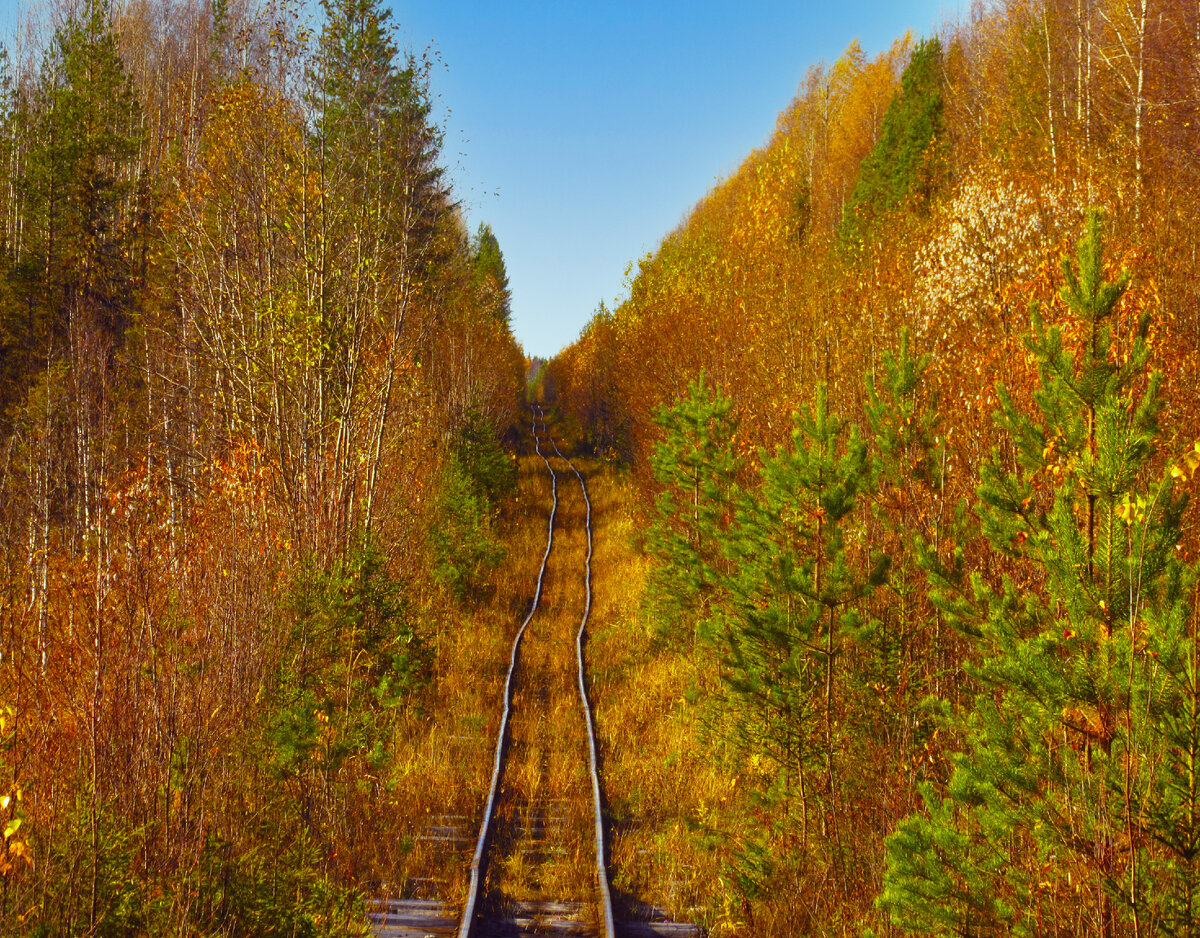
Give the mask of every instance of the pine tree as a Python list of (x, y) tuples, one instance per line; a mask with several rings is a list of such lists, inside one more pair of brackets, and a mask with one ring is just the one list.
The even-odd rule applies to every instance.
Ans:
[(649, 461), (656, 481), (662, 488), (655, 505), (655, 521), (649, 532), (648, 546), (660, 561), (653, 575), (649, 594), (662, 622), (674, 622), (681, 618), (695, 621), (706, 618), (725, 572), (725, 533), (728, 528), (734, 486), (739, 466), (733, 447), (738, 423), (732, 401), (717, 388), (710, 388), (703, 373), (688, 386), (688, 394), (672, 407), (661, 407), (654, 419), (665, 432)]
[(1183, 500), (1173, 493), (1173, 479), (1187, 469), (1155, 470), (1159, 375), (1150, 370), (1144, 316), (1127, 347), (1115, 340), (1128, 273), (1105, 282), (1099, 213), (1093, 212), (1074, 267), (1065, 261), (1063, 299), (1076, 320), (1072, 328), (1050, 328), (1035, 315), (1035, 333), (1026, 341), (1041, 370), (1032, 413), (1022, 412), (1003, 388), (997, 420), (1008, 439), (1008, 459), (998, 451), (983, 469), (976, 511), (990, 549), (1016, 562), (999, 584), (976, 574), (967, 585), (931, 564), (935, 600), (953, 624), (978, 645), (974, 704), (961, 715), (940, 704), (943, 719), (961, 734), (962, 748), (945, 791), (923, 788), (926, 810), (905, 820), (888, 842), (888, 869), (880, 905), (905, 929), (944, 934), (1039, 934), (1051, 920), (1075, 932), (1110, 936), (1126, 933), (1196, 934), (1196, 848), (1200, 841), (1197, 663), (1190, 600), (1197, 573), (1177, 556)]
[[(926, 659), (918, 662), (908, 659), (922, 632), (930, 630), (931, 618), (925, 596), (927, 589), (918, 561), (921, 542), (931, 542), (928, 549), (939, 549), (942, 531), (942, 495), (944, 449), (936, 402), (927, 398), (925, 376), (931, 360), (929, 355), (917, 357), (911, 353), (908, 330), (904, 330), (897, 353), (885, 352), (878, 375), (868, 373), (865, 378), (866, 400), (864, 407), (871, 433), (874, 455), (874, 520), (887, 553), (892, 560), (888, 581), (888, 598), (880, 625), (870, 638), (874, 660), (866, 664), (870, 680), (888, 688), (903, 684), (912, 695), (924, 684), (913, 671), (928, 675), (937, 665), (926, 653), (939, 651), (936, 630), (932, 641), (920, 648)], [(907, 723), (914, 716), (909, 707), (877, 708)], [(900, 669), (911, 668), (902, 680)]]
[(887, 560), (860, 556), (846, 538), (871, 482), (871, 460), (858, 428), (830, 412), (826, 388), (820, 385), (814, 406), (798, 411), (791, 444), (763, 462), (760, 489), (742, 500), (736, 530), (730, 541), (732, 614), (720, 638), (724, 649), (726, 677), (744, 712), (739, 724), (747, 748), (767, 753), (780, 769), (780, 795), (800, 795), (804, 840), (808, 840), (809, 794), (805, 780), (816, 769), (822, 776), (819, 786), (826, 816), (835, 826), (826, 833), (837, 847), (836, 815), (840, 788), (835, 710), (838, 700), (837, 663), (845, 641), (858, 637), (869, 625), (861, 615), (860, 603), (886, 576)]

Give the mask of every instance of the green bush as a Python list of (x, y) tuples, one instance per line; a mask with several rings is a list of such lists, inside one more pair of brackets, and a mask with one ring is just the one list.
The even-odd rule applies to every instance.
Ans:
[(451, 447), (451, 453), (476, 490), (484, 495), (490, 506), (496, 505), (500, 498), (514, 490), (517, 480), (517, 465), (514, 457), (503, 448), (495, 427), (489, 418), (477, 411), (473, 411), (468, 414)]
[(318, 755), (325, 766), (336, 766), (348, 753), (377, 750), (383, 730), (379, 722), (384, 713), (411, 696), (428, 679), (428, 651), (403, 597), (402, 584), (387, 573), (384, 556), (372, 542), (364, 542), (330, 568), (307, 566), (294, 583), (286, 606), (293, 619), (276, 687), (277, 708), (268, 716), (267, 736), (272, 746), (272, 764), (281, 775), (293, 774)]
[(290, 938), (333, 938), (337, 936), (364, 936), (369, 934), (362, 895), (356, 890), (335, 881), (321, 869), (321, 849), (310, 834), (302, 829), (293, 836), (283, 836), (278, 829), (258, 830), (258, 845), (238, 854), (229, 844), (211, 839), (204, 852), (192, 918), (198, 929), (210, 934), (228, 936), (286, 935)]

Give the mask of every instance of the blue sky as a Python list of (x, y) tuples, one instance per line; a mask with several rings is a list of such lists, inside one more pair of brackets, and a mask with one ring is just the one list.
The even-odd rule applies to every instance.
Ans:
[(442, 58), (433, 83), (447, 113), (445, 157), (472, 228), (481, 220), (491, 223), (504, 253), (513, 293), (513, 330), (528, 354), (548, 357), (574, 340), (601, 300), (610, 305), (624, 293), (627, 265), (656, 247), (714, 183), (732, 171), (749, 151), (765, 141), (811, 63), (834, 60), (857, 37), (872, 56), (910, 27), (918, 36), (931, 34), (962, 5), (954, 0), (835, 0), (831, 2), (636, 2), (393, 0), (392, 9), (405, 41), (419, 52), (432, 43)]
[[(528, 354), (549, 357), (575, 339), (602, 299), (611, 306), (624, 292), (628, 265), (656, 247), (703, 195), (767, 137), (810, 64), (833, 61), (856, 37), (873, 56), (910, 27), (918, 36), (929, 35), (964, 6), (964, 0), (791, 0), (631, 2), (624, 0), (390, 0), (403, 43), (418, 52), (434, 49), (441, 60), (432, 77), (439, 118), (447, 130), (444, 158), (472, 229), (482, 220), (491, 223), (505, 257), (513, 295), (513, 328)], [(10, 34), (19, 0), (0, 0), (0, 33)]]

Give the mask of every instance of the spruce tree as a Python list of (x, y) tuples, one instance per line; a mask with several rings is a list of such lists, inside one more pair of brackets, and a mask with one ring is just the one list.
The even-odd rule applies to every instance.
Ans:
[(18, 323), (24, 337), (15, 398), (37, 387), (39, 372), (51, 381), (55, 363), (63, 363), (69, 402), (61, 438), (74, 440), (67, 453), (66, 512), (74, 516), (73, 535), (77, 540), (99, 519), (102, 478), (113, 449), (105, 445), (113, 410), (113, 373), (139, 301), (137, 273), (132, 259), (137, 238), (146, 221), (137, 210), (142, 132), (139, 101), (119, 53), (109, 0), (87, 0), (61, 22), (45, 55), (38, 81), (20, 110), (30, 141), (17, 188), (25, 215), (15, 279), (23, 313)]
[(936, 706), (963, 744), (945, 790), (924, 787), (925, 810), (906, 819), (888, 842), (888, 868), (880, 904), (902, 928), (938, 934), (1040, 934), (1051, 922), (1076, 934), (1196, 934), (1197, 847), (1200, 843), (1200, 750), (1197, 744), (1197, 665), (1190, 599), (1197, 573), (1177, 555), (1183, 504), (1172, 483), (1200, 460), (1161, 470), (1157, 454), (1158, 374), (1150, 370), (1144, 316), (1128, 341), (1120, 341), (1120, 302), (1130, 276), (1105, 281), (1099, 213), (1092, 212), (1074, 266), (1065, 260), (1063, 298), (1075, 321), (1065, 328), (1047, 326), (1035, 315), (1035, 332), (1026, 342), (1041, 372), (1031, 411), (1022, 410), (1003, 388), (997, 420), (1008, 442), (983, 468), (976, 512), (989, 549), (1016, 562), (1000, 583), (976, 574), (967, 582), (930, 563), (935, 602), (977, 648), (974, 704), (957, 714)]
[(495, 234), (487, 223), (481, 223), (472, 241), (472, 273), (476, 288), (490, 298), (487, 307), (491, 309), (495, 318), (507, 327), (511, 317), (511, 293), (504, 258)]
[(139, 102), (119, 54), (108, 0), (90, 0), (57, 29), (30, 106), (33, 144), (20, 185), (30, 219), (24, 243), (27, 303), (43, 310), (49, 341), (64, 341), (70, 316), (89, 315), (112, 342), (120, 342), (130, 309), (133, 272), (129, 256), (137, 222), (134, 210), (139, 150), (142, 140)]
[(0, 46), (0, 213), (0, 338), (0, 426), (6, 425), (10, 407), (16, 396), (24, 391), (25, 375), (30, 366), (31, 350), (23, 308), (13, 290), (16, 270), (15, 263), (19, 241), (17, 220), (21, 213), (21, 204), (15, 197), (20, 176), (19, 169), (23, 147), (27, 145), (21, 111), (21, 101), (13, 84), (10, 59), (8, 51)]
[[(398, 48), (391, 11), (379, 0), (322, 0), (325, 20), (309, 77), (311, 90), (308, 98), (320, 171), (327, 180), (323, 222), (336, 249), (370, 257), (385, 268), (338, 287), (349, 292), (360, 303), (359, 291), (377, 291), (379, 279), (391, 284), (417, 279), (441, 258), (438, 232), (449, 216), (450, 204), (439, 159), (443, 135), (430, 119), (432, 110), (427, 83), (428, 65)], [(322, 266), (330, 271), (339, 266), (327, 262)]]
[[(347, 545), (355, 527), (371, 528), (385, 431), (405, 342), (409, 315), (421, 297), (431, 299), (455, 250), (466, 246), (452, 234), (454, 219), (439, 159), (442, 134), (431, 121), (427, 65), (399, 52), (390, 10), (380, 0), (322, 0), (326, 18), (309, 75), (312, 143), (319, 183), (305, 246), (311, 277), (304, 287), (305, 300), (315, 306), (320, 356), (307, 380), (315, 387), (316, 411), (302, 415), (312, 426), (302, 428), (294, 444), (317, 460), (332, 452), (331, 472), (345, 487), (335, 500), (344, 507), (336, 523), (338, 537)], [(332, 437), (326, 445), (311, 448), (307, 441), (315, 434)]]
[(889, 105), (883, 120), (878, 141), (863, 162), (858, 180), (843, 214), (838, 234), (845, 245), (862, 242), (880, 215), (912, 203), (924, 206), (932, 195), (937, 183), (939, 161), (936, 146), (944, 130), (944, 105), (941, 43), (935, 38), (918, 43), (901, 78), (901, 88)]

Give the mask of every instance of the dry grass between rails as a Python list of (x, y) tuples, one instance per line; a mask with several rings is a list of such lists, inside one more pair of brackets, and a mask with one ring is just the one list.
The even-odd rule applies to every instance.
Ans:
[(590, 903), (594, 898), (594, 845), (591, 829), (590, 793), (586, 765), (586, 730), (576, 687), (575, 636), (584, 607), (584, 562), (586, 551), (585, 505), (577, 482), (562, 460), (551, 458), (559, 477), (559, 503), (553, 550), (549, 560), (541, 605), (524, 635), (514, 693), (510, 748), (498, 811), (499, 823), (489, 871), (489, 894), (492, 901), (549, 899)]

